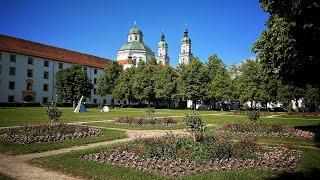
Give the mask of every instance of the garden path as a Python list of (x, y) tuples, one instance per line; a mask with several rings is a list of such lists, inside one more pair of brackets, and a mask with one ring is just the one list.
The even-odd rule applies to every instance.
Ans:
[(109, 145), (118, 143), (125, 142), (141, 137), (156, 137), (166, 135), (167, 133), (171, 133), (176, 135), (181, 134), (187, 134), (187, 132), (183, 130), (131, 130), (115, 128), (108, 128), (111, 129), (117, 129), (122, 130), (127, 132), (128, 138), (120, 139), (89, 144), (80, 146), (76, 146), (72, 147), (38, 153), (14, 156), (7, 155), (3, 154), (0, 154), (0, 172), (18, 180), (42, 179), (47, 180), (57, 180), (55, 179), (64, 180), (68, 180), (81, 179), (78, 177), (71, 177), (61, 173), (52, 171), (31, 165), (26, 161), (36, 158), (54, 155), (65, 153), (73, 151), (83, 150), (96, 147)]

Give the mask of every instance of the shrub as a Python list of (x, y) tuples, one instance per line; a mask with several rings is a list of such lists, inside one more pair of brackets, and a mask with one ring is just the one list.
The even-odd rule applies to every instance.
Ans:
[(247, 116), (250, 121), (257, 121), (260, 117), (260, 111), (256, 110), (254, 111), (249, 111), (247, 112)]
[(148, 107), (146, 110), (146, 112), (149, 119), (150, 117), (150, 119), (154, 117), (155, 109), (152, 107)]
[(52, 105), (47, 108), (46, 115), (47, 115), (50, 120), (51, 118), (52, 123), (54, 124), (58, 123), (60, 116), (62, 116), (62, 111), (58, 109), (55, 103), (52, 104)]
[(186, 126), (186, 130), (192, 133), (194, 141), (198, 141), (202, 136), (205, 131), (206, 126), (205, 125), (202, 120), (202, 118), (195, 113), (188, 115), (184, 118), (184, 122)]

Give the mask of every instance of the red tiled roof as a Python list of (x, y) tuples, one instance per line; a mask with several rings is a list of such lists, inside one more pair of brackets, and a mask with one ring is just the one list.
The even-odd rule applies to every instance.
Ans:
[(117, 60), (118, 64), (122, 65), (127, 64), (134, 64), (133, 60), (129, 59), (124, 59), (126, 60)]
[(108, 63), (109, 59), (99, 57), (78, 52), (56, 47), (43, 44), (22, 39), (5, 35), (0, 34), (0, 50), (5, 51), (21, 54), (49, 59), (71, 63), (76, 63), (81, 65), (99, 68), (104, 68)]

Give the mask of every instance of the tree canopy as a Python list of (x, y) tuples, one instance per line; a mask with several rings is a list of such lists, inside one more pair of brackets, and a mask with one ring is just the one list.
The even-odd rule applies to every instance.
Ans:
[(69, 101), (73, 102), (73, 106), (75, 107), (76, 103), (81, 97), (82, 95), (85, 97), (90, 97), (91, 93), (91, 89), (93, 88), (93, 84), (90, 81), (85, 70), (80, 66), (78, 65), (72, 65), (72, 66), (66, 69), (58, 71), (56, 74), (56, 87), (58, 99), (60, 101), (62, 100)]

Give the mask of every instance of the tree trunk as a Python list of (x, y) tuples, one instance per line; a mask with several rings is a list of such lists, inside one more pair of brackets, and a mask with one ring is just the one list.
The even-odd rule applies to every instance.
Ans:
[(223, 111), (223, 106), (221, 101), (220, 106), (220, 111)]
[(295, 104), (297, 108), (297, 111), (300, 112), (299, 104), (297, 99), (295, 99)]

